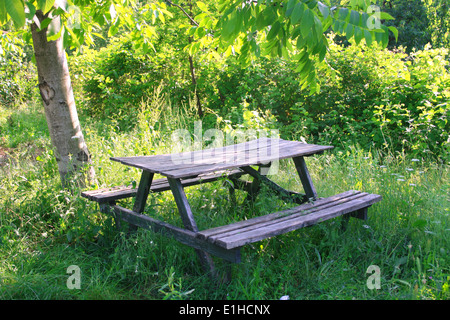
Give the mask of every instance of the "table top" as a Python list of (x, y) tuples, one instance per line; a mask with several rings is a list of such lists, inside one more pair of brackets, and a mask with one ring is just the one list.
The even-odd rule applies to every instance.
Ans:
[(309, 144), (301, 142), (270, 138), (262, 138), (252, 141), (221, 147), (188, 152), (169, 154), (146, 156), (118, 157), (112, 157), (111, 160), (130, 166), (142, 169), (153, 173), (157, 173), (170, 178), (185, 178), (213, 172), (231, 169), (253, 165), (264, 164), (273, 161), (300, 156), (307, 156), (319, 153), (334, 147), (321, 145)]

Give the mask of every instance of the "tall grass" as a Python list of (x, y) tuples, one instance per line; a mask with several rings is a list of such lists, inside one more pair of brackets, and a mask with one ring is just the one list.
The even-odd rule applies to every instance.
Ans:
[[(112, 219), (99, 213), (98, 206), (80, 197), (78, 192), (72, 193), (61, 189), (55, 162), (47, 134), (42, 130), (43, 114), (36, 111), (25, 136), (7, 128), (7, 120), (0, 122), (4, 138), (6, 133), (18, 142), (10, 146), (14, 151), (0, 169), (0, 299), (278, 299), (286, 294), (292, 299), (450, 299), (450, 233), (448, 199), (449, 195), (448, 166), (408, 160), (400, 155), (388, 155), (353, 148), (346, 152), (332, 152), (306, 159), (319, 196), (328, 196), (352, 189), (380, 194), (384, 199), (370, 208), (368, 221), (352, 219), (344, 231), (339, 218), (247, 246), (242, 249), (242, 263), (233, 267), (233, 276), (230, 283), (216, 283), (204, 274), (192, 249), (159, 234), (141, 230), (129, 237), (115, 229)], [(139, 125), (134, 131), (123, 132), (113, 123), (98, 122), (94, 119), (83, 119), (85, 136), (92, 156), (100, 187), (137, 183), (141, 172), (110, 161), (108, 157), (156, 154), (170, 152), (170, 134), (174, 129), (192, 127), (193, 116), (173, 107), (161, 97), (142, 103)], [(253, 205), (231, 205), (225, 180), (188, 188), (187, 194), (201, 229), (275, 211), (288, 205), (276, 199), (275, 195), (264, 189)], [(175, 224), (181, 224), (170, 192), (150, 196), (148, 214)], [(301, 191), (301, 185), (292, 162), (281, 161), (279, 173), (272, 179), (288, 189)], [(371, 291), (367, 286), (367, 267), (378, 265), (381, 271), (381, 289)], [(81, 289), (69, 290), (67, 268), (75, 264), (81, 269)], [(21, 109), (13, 116), (17, 119), (25, 118), (28, 111)], [(245, 194), (237, 192), (237, 200), (240, 204)], [(215, 259), (220, 270), (224, 266), (219, 259)], [(131, 200), (124, 200), (123, 205), (131, 205)]]

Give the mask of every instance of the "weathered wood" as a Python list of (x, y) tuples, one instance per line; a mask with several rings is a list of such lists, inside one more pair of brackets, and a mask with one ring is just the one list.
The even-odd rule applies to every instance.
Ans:
[(265, 215), (242, 221), (237, 222), (227, 225), (209, 229), (200, 232), (199, 236), (205, 238), (224, 233), (229, 232), (251, 226), (251, 225), (255, 225), (280, 218), (287, 217), (296, 213), (303, 210), (309, 210), (322, 208), (326, 208), (334, 203), (344, 202), (356, 197), (361, 197), (361, 191), (355, 191), (351, 190), (331, 197), (318, 199), (312, 203), (306, 203), (300, 206), (278, 212)]
[(300, 157), (294, 157), (293, 160), (298, 173), (305, 192), (307, 199), (311, 198), (316, 199), (317, 197), (317, 193), (314, 186), (310, 175), (308, 170), (303, 156), (298, 156)]
[[(306, 156), (322, 152), (334, 147), (330, 146), (323, 146), (303, 143), (295, 141), (288, 141), (280, 139), (270, 139), (264, 138), (240, 144), (219, 148), (202, 150), (188, 153), (182, 153), (174, 155), (151, 156), (139, 157), (114, 157), (110, 159), (127, 165), (147, 170), (151, 172), (158, 173), (171, 178), (180, 178), (198, 175), (198, 174), (245, 166), (263, 164), (272, 161), (298, 156)], [(182, 161), (175, 161), (175, 159), (185, 159)]]
[(143, 170), (139, 184), (134, 204), (133, 209), (134, 212), (141, 213), (144, 211), (146, 203), (152, 182), (154, 174), (150, 172)]
[(271, 147), (276, 144), (277, 145), (282, 144), (285, 140), (265, 138), (254, 140), (247, 142), (225, 146), (224, 147), (212, 148), (174, 154), (169, 154), (146, 156), (116, 157), (111, 158), (111, 160), (122, 162), (126, 162), (127, 165), (135, 164), (149, 165), (157, 167), (164, 167), (168, 165), (173, 165), (177, 160), (182, 161), (180, 160), (186, 161), (187, 164), (196, 162), (198, 164), (202, 164), (203, 159), (208, 159), (208, 161), (213, 161), (214, 163), (221, 162), (224, 160), (223, 156), (254, 152), (256, 150)]
[(356, 211), (342, 216), (341, 226), (341, 230), (344, 231), (347, 229), (348, 224), (351, 217), (356, 218), (362, 220), (367, 220), (368, 208), (370, 207), (366, 207)]
[(199, 232), (198, 237), (207, 240), (224, 248), (229, 249), (243, 246), (247, 244), (305, 227), (342, 215), (354, 212), (370, 206), (374, 203), (381, 200), (381, 196), (354, 191), (350, 191), (333, 197), (318, 200), (313, 204), (309, 203), (276, 213), (239, 222), (225, 226)]
[(135, 196), (137, 192), (137, 188), (133, 188), (130, 186), (121, 186), (117, 187), (113, 187), (93, 190), (87, 191), (82, 192), (81, 195), (89, 200), (94, 201), (100, 203), (100, 204), (131, 197)]
[[(101, 203), (105, 203), (135, 196), (138, 189), (131, 186), (121, 186), (117, 187), (113, 187), (82, 192), (81, 195), (89, 200)], [(240, 177), (245, 173), (238, 169), (216, 172), (212, 174), (200, 175), (194, 178), (184, 179), (181, 180), (183, 187), (192, 186), (204, 183), (215, 181), (223, 177)], [(161, 192), (170, 190), (170, 186), (168, 182), (167, 178), (162, 178), (153, 180), (149, 190), (152, 192)]]
[(205, 251), (228, 261), (235, 263), (240, 263), (241, 259), (240, 253), (240, 249), (238, 248), (231, 250), (224, 249), (218, 246), (197, 238), (196, 233), (189, 230), (183, 229), (145, 215), (135, 213), (133, 211), (116, 205), (112, 207), (115, 214), (119, 219), (142, 228), (156, 232), (161, 232), (172, 237), (178, 241), (195, 249)]
[(175, 179), (169, 178), (168, 181), (171, 189), (185, 228), (196, 233), (198, 229), (194, 218), (189, 204), (181, 183), (180, 179)]
[[(180, 179), (167, 178), (170, 186), (181, 217), (184, 225), (187, 230), (195, 232), (199, 232), (193, 215), (185, 193), (182, 185)], [(202, 265), (207, 272), (211, 274), (214, 279), (217, 275), (213, 261), (211, 257), (207, 252), (197, 249), (196, 248), (196, 252), (200, 260)]]
[(299, 204), (306, 202), (308, 199), (305, 194), (303, 194), (296, 192), (287, 190), (277, 184), (265, 176), (260, 174), (260, 172), (256, 170), (249, 166), (240, 168), (245, 172), (253, 177), (258, 181), (260, 181), (265, 184), (271, 189), (277, 193), (282, 199), (287, 200), (293, 201)]

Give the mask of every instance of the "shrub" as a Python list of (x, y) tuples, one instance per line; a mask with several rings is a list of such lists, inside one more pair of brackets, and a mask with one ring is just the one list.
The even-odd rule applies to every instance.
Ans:
[(447, 156), (449, 144), (448, 106), (450, 99), (450, 74), (448, 70), (448, 49), (431, 49), (428, 45), (424, 50), (414, 51), (409, 55), (399, 51), (382, 50), (376, 47), (368, 47), (364, 45), (347, 47), (331, 44), (328, 62), (332, 69), (323, 69), (319, 76), (321, 80), (321, 93), (311, 96), (303, 96), (291, 108), (293, 114), (284, 130), (286, 134), (290, 132), (311, 137), (313, 141), (341, 146), (359, 144), (366, 149), (375, 147), (391, 151), (406, 151), (414, 157), (430, 155), (436, 159)]
[(0, 104), (10, 106), (17, 102), (22, 102), (30, 99), (37, 91), (35, 87), (36, 81), (32, 80), (37, 80), (35, 67), (28, 59), (24, 50), (24, 43), (22, 39), (12, 37), (9, 33), (0, 31)]

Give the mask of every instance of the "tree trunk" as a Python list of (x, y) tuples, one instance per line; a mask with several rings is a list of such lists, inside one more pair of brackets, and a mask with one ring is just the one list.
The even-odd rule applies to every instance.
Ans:
[[(62, 37), (54, 41), (47, 41), (47, 28), (40, 31), (34, 22), (31, 28), (36, 63), (38, 72), (39, 90), (42, 98), (51, 139), (53, 145), (55, 149), (55, 155), (61, 180), (63, 187), (67, 187), (70, 180), (72, 180), (82, 187), (88, 182), (95, 178), (94, 170), (90, 165), (91, 161), (88, 149), (85, 143), (78, 117), (69, 73), (65, 50), (63, 49)], [(41, 22), (47, 17), (41, 11), (37, 11), (36, 14)]]

